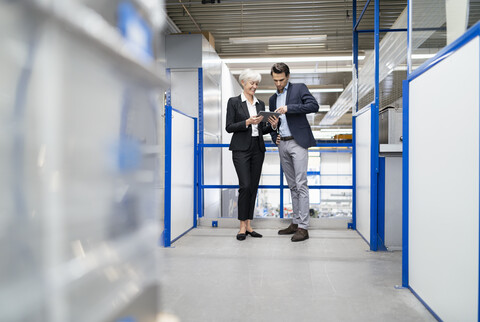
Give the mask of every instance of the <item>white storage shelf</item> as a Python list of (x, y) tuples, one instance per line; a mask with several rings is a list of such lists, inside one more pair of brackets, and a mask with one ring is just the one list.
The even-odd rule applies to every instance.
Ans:
[[(157, 108), (155, 98), (162, 92), (163, 80), (113, 42), (101, 42), (102, 30), (108, 34), (117, 33), (113, 27), (101, 25), (95, 37), (77, 28), (74, 21), (68, 21), (68, 5), (55, 12), (36, 1), (0, 2), (1, 34), (0, 68), (4, 77), (0, 77), (0, 126), (3, 130), (0, 139), (0, 257), (0, 321), (46, 321), (53, 322), (76, 321), (108, 321), (122, 317), (145, 292), (158, 284), (156, 249), (159, 240), (158, 189), (161, 177), (157, 153), (143, 153), (149, 147), (158, 145)], [(155, 315), (157, 300), (145, 309), (145, 314)], [(77, 3), (87, 17), (89, 11)], [(91, 19), (99, 17), (92, 12)]]

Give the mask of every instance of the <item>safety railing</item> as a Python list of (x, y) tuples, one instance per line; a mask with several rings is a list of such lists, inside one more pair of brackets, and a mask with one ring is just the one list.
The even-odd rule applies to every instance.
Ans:
[[(199, 165), (197, 182), (198, 204), (197, 208), (198, 212), (198, 217), (203, 217), (204, 215), (203, 194), (206, 189), (238, 189), (239, 185), (224, 185), (222, 184), (218, 185), (204, 184), (203, 157), (205, 147), (206, 148), (228, 148), (229, 144), (198, 144), (198, 155)], [(288, 185), (284, 184), (283, 170), (280, 165), (280, 173), (279, 171), (280, 181), (278, 185), (259, 185), (258, 189), (278, 189), (280, 194), (279, 215), (280, 218), (284, 218), (284, 190), (288, 189)], [(331, 148), (337, 150), (319, 150), (323, 153), (333, 152), (336, 153), (342, 152), (347, 153), (353, 153), (353, 145), (350, 141), (349, 143), (317, 143), (316, 148)], [(353, 184), (346, 185), (321, 185), (308, 185), (309, 189), (322, 189), (353, 190), (354, 188)], [(272, 143), (267, 143), (264, 145), (268, 148), (276, 148), (276, 145)], [(309, 152), (319, 152), (318, 150), (309, 150)]]

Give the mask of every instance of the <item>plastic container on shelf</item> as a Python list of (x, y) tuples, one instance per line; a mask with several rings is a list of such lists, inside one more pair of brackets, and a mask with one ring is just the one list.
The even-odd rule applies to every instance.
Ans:
[[(0, 78), (0, 204), (2, 215), (0, 219), (0, 321), (44, 321), (53, 322), (76, 321), (113, 321), (129, 315), (137, 321), (154, 321), (158, 310), (158, 254), (161, 184), (163, 175), (159, 155), (151, 151), (161, 151), (161, 134), (158, 124), (165, 82), (155, 71), (157, 67), (126, 51), (120, 33), (97, 14), (77, 1), (31, 1), (0, 1), (1, 40), (0, 69), (4, 77)], [(116, 6), (115, 0), (103, 4)]]

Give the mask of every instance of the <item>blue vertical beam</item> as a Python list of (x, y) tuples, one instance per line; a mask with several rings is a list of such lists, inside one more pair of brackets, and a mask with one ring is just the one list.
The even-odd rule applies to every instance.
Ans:
[(198, 193), (199, 189), (198, 188), (198, 153), (197, 132), (197, 118), (193, 118), (194, 122), (194, 179), (194, 201), (193, 206), (194, 204), (193, 221), (193, 227), (196, 228), (197, 226), (197, 214), (198, 206), (197, 208)]
[(171, 173), (172, 151), (172, 110), (171, 106), (166, 105), (165, 108), (165, 170), (165, 190), (164, 197), (165, 195), (164, 206), (164, 222), (163, 243), (165, 247), (171, 247)]
[(403, 100), (402, 104), (403, 108), (402, 123), (402, 137), (403, 135), (402, 148), (402, 286), (408, 288), (409, 284), (409, 211), (408, 207), (409, 203), (409, 169), (408, 165), (409, 159), (409, 84), (408, 77), (412, 71), (412, 64), (411, 60), (412, 48), (412, 22), (413, 18), (412, 13), (412, 0), (407, 0), (407, 7), (408, 12), (407, 17), (407, 80), (402, 81), (403, 95)]
[(403, 114), (402, 118), (403, 128), (403, 143), (402, 152), (403, 156), (402, 161), (402, 287), (409, 287), (409, 211), (408, 207), (409, 201), (409, 131), (409, 80), (404, 80), (402, 85), (403, 87)]
[[(164, 228), (162, 244), (166, 247), (170, 247), (171, 227), (171, 137), (172, 129), (171, 118), (172, 114), (171, 101), (171, 87), (169, 86), (166, 91), (165, 104), (165, 176), (164, 211)], [(170, 68), (166, 69), (166, 75), (170, 85), (171, 83), (170, 81), (171, 77), (171, 72)], [(168, 240), (168, 246), (167, 243), (167, 238)]]
[[(356, 99), (353, 106), (352, 121), (352, 168), (352, 184), (353, 188), (352, 193), (352, 224), (350, 227), (351, 229), (356, 230), (356, 119), (355, 114), (358, 110), (358, 95), (355, 95)], [(353, 18), (353, 42), (352, 46), (353, 50), (353, 66), (354, 70), (351, 72), (355, 73), (352, 76), (357, 78), (356, 83), (354, 79), (354, 84), (358, 84), (358, 33), (356, 29), (357, 15), (357, 1), (353, 0), (353, 6), (352, 10)], [(358, 93), (358, 88), (359, 87), (355, 86), (354, 90)]]
[(379, 169), (378, 144), (378, 136), (379, 98), (379, 0), (375, 0), (375, 26), (374, 30), (375, 56), (375, 102), (372, 106), (371, 113), (371, 177), (370, 228), (371, 228), (370, 235), (370, 249), (374, 251), (378, 250), (378, 224), (378, 176)]
[(203, 189), (202, 187), (204, 183), (203, 158), (204, 150), (203, 146), (204, 142), (204, 128), (203, 105), (203, 69), (198, 67), (198, 107), (199, 137), (199, 150), (198, 159), (199, 171), (198, 178), (199, 176), (198, 188), (198, 216), (199, 218), (203, 217)]

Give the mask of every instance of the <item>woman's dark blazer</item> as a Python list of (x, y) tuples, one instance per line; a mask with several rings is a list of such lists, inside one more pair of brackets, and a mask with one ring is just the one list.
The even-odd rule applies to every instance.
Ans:
[[(245, 151), (249, 149), (251, 141), (252, 129), (252, 125), (246, 126), (246, 121), (250, 116), (246, 102), (241, 102), (241, 95), (230, 98), (227, 105), (226, 127), (226, 131), (233, 134), (230, 144), (229, 150), (236, 151)], [(258, 124), (259, 140), (260, 148), (265, 152), (265, 143), (264, 145), (263, 135), (274, 131), (269, 123), (263, 121)], [(265, 110), (265, 105), (263, 101), (259, 100), (256, 106), (257, 113)]]

